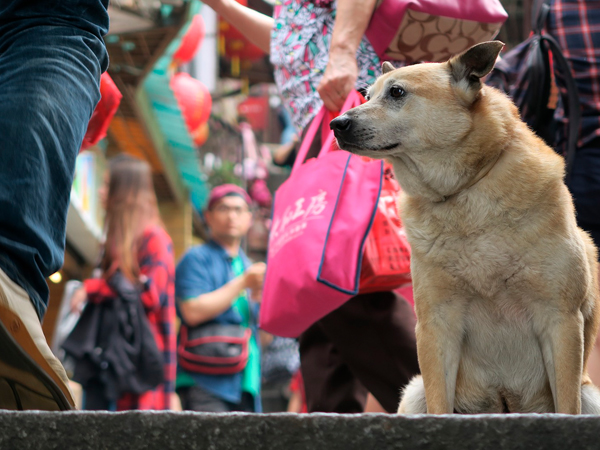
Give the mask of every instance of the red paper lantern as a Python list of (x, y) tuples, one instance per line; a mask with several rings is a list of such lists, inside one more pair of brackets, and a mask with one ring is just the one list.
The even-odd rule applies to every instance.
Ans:
[(202, 146), (207, 140), (209, 136), (209, 126), (206, 122), (199, 125), (196, 129), (191, 132), (191, 136), (194, 144), (198, 146)]
[(88, 148), (98, 143), (101, 139), (105, 137), (110, 124), (119, 106), (122, 96), (119, 90), (110, 76), (106, 72), (101, 75), (100, 82), (100, 90), (101, 98), (94, 111), (91, 117), (81, 146), (80, 151)]
[(186, 73), (178, 73), (171, 78), (170, 86), (173, 91), (189, 131), (195, 130), (201, 124), (207, 121), (210, 115), (212, 104), (212, 99), (206, 86)]
[(201, 44), (205, 36), (205, 24), (201, 15), (197, 14), (193, 18), (186, 32), (182, 38), (180, 46), (174, 54), (172, 59), (179, 64), (189, 62), (194, 56)]

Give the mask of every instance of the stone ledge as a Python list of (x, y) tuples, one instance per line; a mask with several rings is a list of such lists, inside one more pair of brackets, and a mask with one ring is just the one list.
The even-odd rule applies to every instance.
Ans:
[(538, 449), (575, 450), (600, 448), (600, 416), (527, 415), (427, 416), (398, 417), (380, 414), (348, 415), (316, 414), (306, 415), (284, 414), (221, 414), (157, 412), (66, 412), (62, 413), (1, 411), (0, 416), (0, 449), (21, 450), (71, 449), (184, 450), (188, 449), (215, 450), (410, 450), (466, 449), (471, 450)]

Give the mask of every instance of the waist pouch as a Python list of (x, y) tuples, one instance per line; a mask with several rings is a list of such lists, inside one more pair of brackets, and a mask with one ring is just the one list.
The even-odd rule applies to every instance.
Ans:
[(190, 328), (182, 324), (180, 331), (180, 338), (178, 348), (178, 364), (184, 369), (193, 373), (216, 375), (227, 375), (241, 372), (247, 365), (249, 354), (249, 343), (252, 333), (250, 329), (239, 325), (209, 324), (203, 324)]

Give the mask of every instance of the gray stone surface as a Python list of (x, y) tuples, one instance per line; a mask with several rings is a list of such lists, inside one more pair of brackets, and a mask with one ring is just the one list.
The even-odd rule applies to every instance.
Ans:
[(439, 417), (425, 416), (399, 417), (388, 415), (333, 415), (325, 414), (303, 415), (281, 414), (260, 415), (252, 414), (219, 414), (152, 412), (105, 413), (83, 412), (51, 413), (39, 412), (0, 412), (0, 449), (15, 450), (73, 449), (182, 450), (188, 449), (219, 450), (239, 449), (244, 450), (342, 450), (467, 449), (471, 450), (538, 449), (575, 450), (600, 448), (600, 417), (582, 416), (539, 415), (445, 416)]

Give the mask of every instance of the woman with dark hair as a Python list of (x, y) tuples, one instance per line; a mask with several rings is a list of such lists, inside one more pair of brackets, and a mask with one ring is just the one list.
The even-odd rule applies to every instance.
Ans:
[[(111, 160), (103, 188), (99, 192), (101, 200), (106, 209), (105, 226), (106, 237), (99, 266), (101, 277), (84, 281), (85, 295), (75, 295), (71, 307), (77, 309), (86, 297), (90, 303), (99, 303), (112, 300), (115, 296), (111, 279), (117, 272), (141, 291), (140, 298), (156, 343), (164, 359), (164, 382), (154, 389), (141, 394), (128, 393), (121, 396), (115, 405), (104, 406), (109, 409), (123, 410), (134, 409), (170, 409), (176, 399), (174, 391), (176, 339), (175, 327), (174, 284), (174, 260), (171, 239), (165, 230), (160, 217), (149, 164), (129, 156), (121, 155)], [(85, 392), (84, 409), (104, 409), (96, 401), (97, 393)]]

